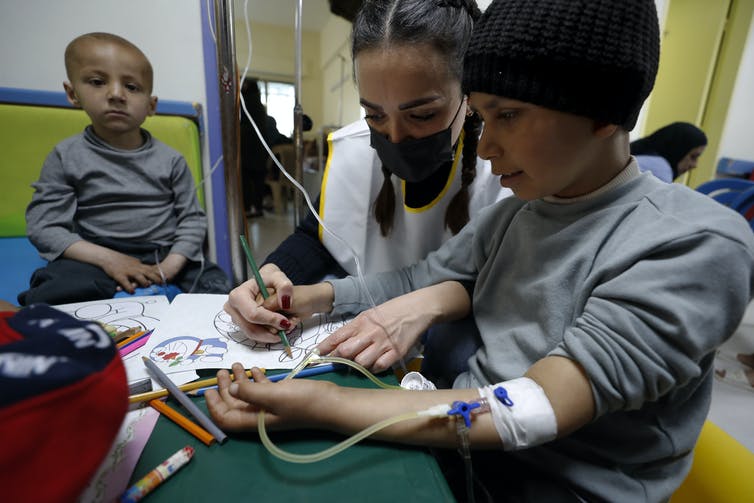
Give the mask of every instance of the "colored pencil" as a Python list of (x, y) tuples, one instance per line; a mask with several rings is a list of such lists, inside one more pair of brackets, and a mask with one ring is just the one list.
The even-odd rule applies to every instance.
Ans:
[(114, 333), (114, 342), (118, 343), (130, 337), (144, 331), (141, 327), (133, 327), (122, 331)]
[(154, 330), (148, 330), (146, 331), (140, 331), (133, 335), (121, 341), (116, 343), (116, 347), (121, 348), (143, 337), (148, 337)]
[[(295, 375), (294, 378), (299, 378), (322, 374), (336, 370), (335, 364), (323, 364), (313, 367), (305, 368)], [(217, 389), (217, 384), (210, 386), (197, 389), (188, 392), (189, 395), (196, 396), (203, 396), (208, 389)], [(282, 380), (289, 376), (290, 372), (278, 374), (269, 376), (268, 380), (272, 382), (277, 382)]]
[(149, 401), (149, 405), (167, 417), (208, 446), (212, 443), (215, 439), (209, 432), (186, 417), (159, 399), (154, 399)]
[(129, 344), (119, 348), (119, 356), (124, 357), (139, 348), (145, 345), (148, 341), (149, 337), (147, 336), (139, 339)]
[(151, 471), (124, 492), (120, 499), (120, 503), (134, 503), (139, 501), (191, 460), (195, 450), (190, 446), (186, 446), (172, 455), (166, 460)]
[[(165, 397), (169, 394), (167, 389), (164, 389), (131, 395), (129, 398), (129, 403), (135, 403), (147, 401), (157, 398)], [(217, 384), (217, 378), (209, 378), (202, 380), (193, 382), (178, 386), (181, 391), (189, 391)], [(249, 370), (245, 372), (247, 376), (251, 377), (251, 371)], [(234, 375), (230, 374), (231, 379), (234, 379)], [(264, 372), (266, 369), (260, 369)]]
[[(255, 277), (257, 284), (264, 299), (269, 298), (269, 293), (267, 290), (258, 268), (249, 248), (245, 235), (243, 234), (239, 236), (245, 255)], [(282, 330), (278, 330), (278, 335), (284, 346), (284, 349), (289, 358), (293, 358), (290, 344), (285, 332)]]
[(206, 429), (211, 433), (221, 445), (228, 437), (212, 422), (184, 392), (180, 390), (176, 384), (172, 382), (168, 376), (151, 360), (146, 357), (141, 357), (150, 372), (152, 372), (154, 378), (163, 386), (168, 389), (169, 393), (184, 406), (189, 413)]

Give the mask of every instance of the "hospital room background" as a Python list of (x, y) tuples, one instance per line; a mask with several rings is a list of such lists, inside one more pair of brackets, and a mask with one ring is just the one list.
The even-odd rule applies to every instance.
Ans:
[[(88, 0), (3, 0), (0, 4), (0, 88), (62, 92), (65, 73), (62, 54), (67, 43), (77, 35), (94, 31), (112, 32), (130, 40), (143, 50), (155, 68), (154, 94), (162, 100), (197, 103), (201, 110), (201, 152), (203, 173), (209, 178), (204, 187), (210, 227), (208, 247), (209, 257), (230, 273), (229, 240), (223, 193), (211, 190), (216, 177), (207, 175), (213, 166), (221, 174), (223, 150), (219, 132), (218, 78), (214, 18), (215, 0)], [(679, 181), (693, 187), (727, 173), (718, 173), (721, 159), (754, 160), (754, 0), (656, 0), (662, 29), (660, 71), (654, 91), (643, 109), (631, 139), (641, 137), (674, 120), (694, 123), (705, 131), (710, 141), (697, 169)], [(303, 0), (299, 101), (314, 126), (302, 135), (307, 147), (304, 183), (315, 200), (324, 165), (323, 140), (328, 132), (363, 116), (352, 77), (349, 41), (350, 21), (332, 12), (341, 2), (334, 0)], [(270, 116), (275, 116), (282, 134), (291, 135), (296, 73), (295, 17), (298, 0), (234, 0), (232, 28), (239, 74), (244, 71), (251, 47), (248, 75), (261, 81)], [(741, 404), (740, 396), (716, 395), (710, 417), (754, 452), (754, 393), (743, 394), (748, 401)], [(259, 260), (293, 229), (290, 205), (283, 216), (274, 211), (246, 222)], [(12, 130), (2, 130), (2, 136), (12, 135)], [(478, 2), (484, 8), (490, 0)], [(0, 163), (0, 170), (12, 169)]]

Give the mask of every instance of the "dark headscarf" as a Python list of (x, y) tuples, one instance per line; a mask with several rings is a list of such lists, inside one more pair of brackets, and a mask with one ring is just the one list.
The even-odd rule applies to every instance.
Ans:
[(676, 122), (659, 129), (649, 136), (631, 142), (630, 149), (632, 155), (649, 155), (660, 156), (667, 160), (673, 172), (673, 178), (678, 177), (678, 163), (694, 148), (707, 145), (707, 138), (704, 132), (692, 124), (683, 122)]

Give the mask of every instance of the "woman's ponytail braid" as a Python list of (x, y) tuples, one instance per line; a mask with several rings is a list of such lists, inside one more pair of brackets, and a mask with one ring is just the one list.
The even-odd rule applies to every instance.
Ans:
[(463, 136), (461, 184), (460, 188), (449, 204), (445, 217), (445, 225), (455, 236), (469, 220), (469, 206), (470, 198), (469, 187), (473, 182), (476, 176), (477, 146), (481, 128), (481, 121), (477, 113), (466, 117), (463, 128), (464, 132)]
[(392, 229), (396, 203), (394, 189), (391, 179), (391, 173), (383, 164), (382, 171), (384, 178), (382, 186), (373, 206), (374, 210), (375, 218), (379, 225), (382, 236), (386, 238)]

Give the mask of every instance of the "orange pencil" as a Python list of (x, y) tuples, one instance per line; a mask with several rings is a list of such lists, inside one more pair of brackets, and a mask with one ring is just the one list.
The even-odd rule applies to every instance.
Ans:
[(149, 402), (150, 406), (173, 421), (208, 446), (216, 439), (206, 430), (160, 400), (154, 399)]
[(118, 332), (113, 335), (115, 343), (118, 343), (142, 331), (141, 327), (132, 327), (125, 330)]

